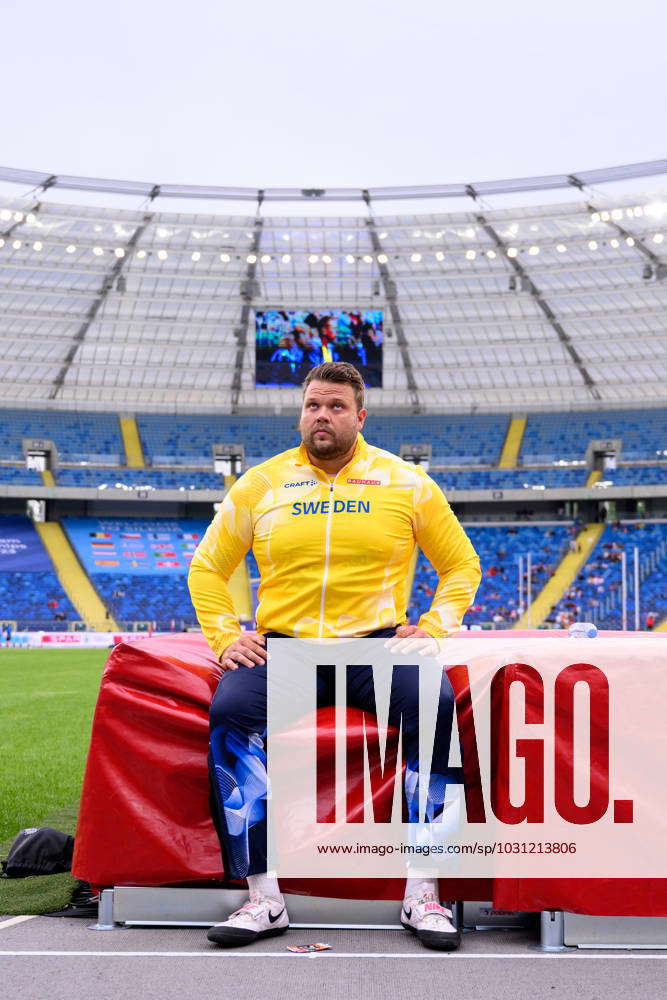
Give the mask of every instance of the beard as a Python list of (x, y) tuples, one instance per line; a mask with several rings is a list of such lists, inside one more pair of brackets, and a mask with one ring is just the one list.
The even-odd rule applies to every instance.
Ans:
[[(357, 437), (356, 429), (350, 436), (344, 436), (337, 434), (329, 428), (313, 428), (309, 431), (301, 435), (309, 453), (317, 459), (335, 459), (347, 454), (353, 447)], [(321, 438), (316, 437), (318, 430), (327, 430), (327, 435)]]

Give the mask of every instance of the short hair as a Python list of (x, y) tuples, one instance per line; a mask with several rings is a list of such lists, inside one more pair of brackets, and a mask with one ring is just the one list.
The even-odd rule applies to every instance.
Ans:
[(310, 383), (316, 380), (335, 383), (351, 385), (353, 389), (358, 410), (364, 408), (365, 396), (365, 384), (359, 371), (351, 364), (347, 362), (325, 362), (310, 370), (302, 385), (304, 395)]

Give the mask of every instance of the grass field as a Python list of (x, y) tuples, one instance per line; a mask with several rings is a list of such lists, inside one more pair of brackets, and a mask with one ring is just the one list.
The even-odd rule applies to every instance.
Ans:
[(0, 796), (0, 845), (24, 827), (45, 825), (43, 821), (61, 812), (64, 818), (76, 816), (91, 728), (92, 718), (103, 666), (109, 650), (0, 650), (0, 758), (2, 769)]

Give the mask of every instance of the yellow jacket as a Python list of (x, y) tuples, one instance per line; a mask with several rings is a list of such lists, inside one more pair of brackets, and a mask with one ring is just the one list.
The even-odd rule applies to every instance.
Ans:
[(352, 637), (406, 622), (408, 570), (415, 544), (419, 545), (438, 573), (439, 583), (429, 611), (420, 618), (419, 626), (438, 639), (458, 629), (466, 609), (471, 605), (481, 577), (479, 559), (439, 487), (420, 468), (368, 444), (359, 433), (353, 459), (333, 477), (310, 465), (304, 445), (284, 452), (249, 470), (231, 487), (193, 557), (188, 579), (193, 604), (206, 638), (217, 657), (241, 632), (227, 585), (232, 572), (251, 546), (261, 574), (256, 629), (306, 638)]

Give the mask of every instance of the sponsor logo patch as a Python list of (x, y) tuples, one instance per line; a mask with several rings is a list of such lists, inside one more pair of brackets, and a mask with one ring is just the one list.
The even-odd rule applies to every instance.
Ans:
[(311, 486), (318, 485), (319, 480), (312, 480), (308, 481), (291, 482), (283, 484), (283, 488), (292, 488), (306, 486)]
[(363, 479), (349, 478), (345, 481), (349, 484), (360, 485), (381, 485), (381, 481), (373, 479)]

